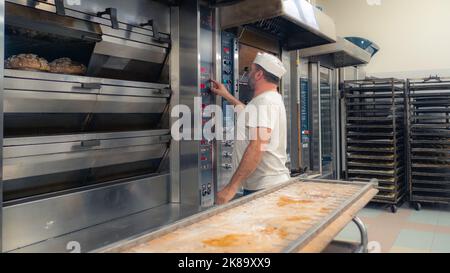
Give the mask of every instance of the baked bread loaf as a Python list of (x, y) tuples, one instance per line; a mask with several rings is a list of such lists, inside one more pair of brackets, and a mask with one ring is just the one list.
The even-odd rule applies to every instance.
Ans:
[(69, 58), (61, 58), (55, 60), (49, 64), (50, 68), (50, 72), (55, 73), (67, 74), (80, 75), (84, 75), (86, 72), (86, 66), (82, 64), (73, 61)]
[(45, 59), (33, 54), (20, 54), (18, 55), (14, 55), (8, 58), (5, 62), (5, 68), (9, 69), (13, 69), (33, 71), (42, 71), (46, 72), (50, 71), (50, 67), (48, 63)]

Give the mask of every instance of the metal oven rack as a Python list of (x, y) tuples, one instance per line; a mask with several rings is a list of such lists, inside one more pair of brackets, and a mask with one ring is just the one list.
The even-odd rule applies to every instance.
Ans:
[(378, 182), (379, 193), (372, 201), (389, 204), (393, 213), (397, 212), (397, 205), (404, 197), (406, 190), (405, 176), (406, 176), (404, 143), (405, 107), (405, 82), (397, 79), (372, 79), (368, 80), (345, 81), (343, 94), (346, 106), (346, 125), (345, 129), (346, 137), (346, 159), (345, 176), (348, 181), (373, 181), (375, 178)]
[(408, 80), (408, 124), (409, 128), (408, 145), (408, 149), (411, 153), (408, 157), (408, 180), (410, 200), (414, 205), (417, 210), (421, 210), (421, 202), (434, 203), (442, 203), (446, 204), (450, 203), (450, 78), (442, 78), (432, 77), (427, 79), (416, 79)]

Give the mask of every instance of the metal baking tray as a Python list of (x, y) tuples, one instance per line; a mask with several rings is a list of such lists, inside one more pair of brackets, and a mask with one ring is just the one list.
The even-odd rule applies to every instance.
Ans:
[(356, 159), (375, 160), (388, 160), (388, 161), (396, 159), (394, 158), (396, 157), (392, 154), (393, 155), (378, 155), (368, 154), (370, 155), (365, 154), (361, 154), (347, 153), (347, 159)]
[(431, 193), (437, 193), (450, 194), (450, 188), (435, 188), (427, 187), (429, 188), (423, 187), (418, 187), (417, 185), (413, 184), (412, 191), (414, 192)]
[(432, 203), (449, 204), (450, 202), (450, 196), (445, 197), (441, 196), (429, 196), (413, 193), (411, 196), (411, 201), (429, 202)]
[(426, 172), (419, 170), (414, 170), (411, 172), (412, 176), (428, 177), (445, 178), (450, 178), (450, 172), (443, 172), (439, 173), (435, 172), (434, 173)]
[(419, 106), (440, 106), (438, 107), (446, 106), (450, 106), (450, 99), (435, 100), (431, 100), (427, 98), (422, 99), (424, 100), (415, 100), (411, 102), (411, 105), (418, 107)]
[(432, 140), (412, 140), (411, 143), (414, 144), (429, 144), (433, 146), (446, 145), (450, 145), (450, 140), (434, 139)]
[(411, 124), (410, 127), (412, 129), (417, 129), (415, 128), (422, 129), (445, 129), (449, 130), (450, 128), (450, 124)]
[(450, 164), (427, 164), (413, 163), (410, 165), (414, 168), (424, 168), (431, 169), (436, 168), (441, 169), (445, 169), (449, 168), (450, 170)]
[[(358, 128), (365, 129), (393, 129), (394, 127), (394, 125), (390, 124), (382, 125), (363, 125), (351, 124), (347, 124), (346, 127), (350, 129), (360, 129)], [(401, 124), (398, 124), (395, 126), (398, 130), (401, 126)]]
[[(363, 139), (347, 138), (347, 143), (350, 144), (376, 144), (393, 145), (396, 141), (397, 140), (391, 139), (373, 139), (371, 140)], [(400, 137), (397, 141), (400, 141), (401, 139)]]
[(356, 102), (346, 102), (347, 107), (354, 106), (363, 106), (370, 105), (368, 106), (377, 105), (389, 105), (394, 107), (403, 106), (404, 102), (403, 100), (397, 100), (394, 102), (393, 102), (389, 100), (379, 100), (363, 101), (359, 100)]
[[(373, 117), (374, 116), (360, 117), (362, 116), (358, 117), (348, 116), (347, 119), (347, 121), (351, 121), (368, 122), (373, 122), (382, 123), (380, 122), (388, 123), (390, 122), (391, 124), (394, 120), (394, 118), (392, 117), (383, 117), (379, 116)], [(397, 121), (402, 119), (404, 118), (400, 115), (397, 115), (395, 119)]]
[(347, 151), (354, 152), (369, 152), (388, 153), (392, 153), (397, 151), (393, 148), (395, 147), (366, 147), (352, 146), (348, 146), (347, 149)]
[(377, 170), (358, 169), (348, 169), (348, 173), (351, 174), (366, 174), (371, 175), (390, 176), (394, 176), (398, 174), (398, 173), (402, 170), (398, 168), (398, 169), (386, 171), (384, 169), (383, 171)]
[(349, 99), (359, 98), (370, 99), (375, 98), (373, 99), (384, 98), (404, 98), (404, 94), (400, 93), (395, 93), (393, 94), (392, 92), (388, 93), (382, 93), (377, 91), (377, 93), (373, 94), (369, 94), (365, 93), (361, 94), (346, 94), (345, 97)]
[(398, 106), (394, 108), (390, 105), (382, 106), (384, 105), (371, 105), (369, 106), (364, 107), (358, 106), (348, 106), (347, 109), (347, 113), (363, 113), (361, 114), (377, 113), (381, 114), (382, 113), (387, 115), (391, 114), (395, 111), (396, 112), (403, 111), (404, 108), (402, 106)]
[(404, 91), (404, 88), (403, 87), (399, 87), (388, 85), (378, 85), (374, 86), (348, 86), (344, 89), (346, 93), (351, 92), (391, 92), (400, 91), (400, 92)]
[(392, 185), (394, 185), (398, 184), (399, 180), (398, 178), (384, 179), (376, 178), (370, 177), (372, 178), (364, 178), (360, 176), (350, 176), (349, 179), (350, 181), (361, 182), (370, 182), (375, 180), (377, 181), (379, 186)]
[[(349, 137), (349, 136), (362, 137), (370, 136), (373, 137), (394, 137), (394, 132), (374, 132), (373, 130), (370, 132), (353, 131), (349, 131), (345, 134)], [(396, 135), (401, 135), (404, 133), (402, 132), (397, 132)]]
[(450, 186), (450, 181), (442, 180), (438, 181), (432, 180), (414, 179), (413, 177), (412, 182), (414, 184), (422, 184), (439, 185), (445, 185)]
[(440, 107), (442, 108), (436, 107), (432, 108), (423, 109), (419, 108), (412, 108), (411, 111), (415, 113), (450, 113), (450, 109), (445, 107)]
[(347, 164), (349, 167), (365, 167), (376, 168), (393, 169), (397, 168), (399, 164), (399, 162), (392, 161), (390, 162), (385, 162), (387, 161), (382, 162), (372, 161), (374, 162), (369, 162), (353, 161), (349, 160), (348, 159)]

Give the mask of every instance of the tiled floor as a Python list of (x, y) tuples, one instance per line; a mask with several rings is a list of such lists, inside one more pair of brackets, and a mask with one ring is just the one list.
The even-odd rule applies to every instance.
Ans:
[[(378, 205), (370, 205), (359, 213), (359, 216), (367, 226), (369, 235), (369, 252), (375, 252), (400, 253), (450, 253), (450, 206), (432, 206), (423, 205), (422, 211), (417, 211), (411, 208), (406, 202), (395, 214), (391, 213), (389, 209)], [(356, 226), (352, 223), (344, 229), (335, 240), (350, 242), (360, 242), (359, 232)]]

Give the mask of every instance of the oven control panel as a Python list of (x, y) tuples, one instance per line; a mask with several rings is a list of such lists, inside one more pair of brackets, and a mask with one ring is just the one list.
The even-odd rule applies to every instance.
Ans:
[[(211, 85), (210, 81), (214, 74), (214, 52), (213, 48), (215, 33), (214, 14), (214, 10), (204, 7), (200, 7), (200, 42), (199, 46), (200, 50), (200, 92), (202, 104), (202, 129), (211, 118), (212, 118), (210, 114), (205, 113), (205, 109), (210, 105), (215, 105), (215, 96), (211, 91)], [(214, 142), (210, 139), (206, 139), (204, 135), (203, 138), (200, 142), (200, 151), (199, 155), (200, 169), (200, 178), (199, 189), (201, 204), (202, 207), (210, 207), (214, 205), (214, 198), (215, 194), (214, 183)]]
[[(226, 100), (222, 100), (223, 121), (224, 135), (224, 139), (221, 143), (220, 148), (220, 160), (218, 168), (218, 188), (221, 189), (229, 183), (234, 172), (232, 165), (233, 155), (234, 141), (233, 141), (235, 121), (235, 114), (233, 109), (229, 107), (230, 105)], [(222, 74), (222, 82), (231, 93), (236, 97), (238, 90), (237, 80), (236, 78), (237, 74), (235, 70), (236, 66), (236, 61), (238, 52), (238, 48), (236, 36), (232, 33), (226, 32), (222, 32), (221, 37), (222, 38), (221, 45), (222, 62), (221, 66)]]

